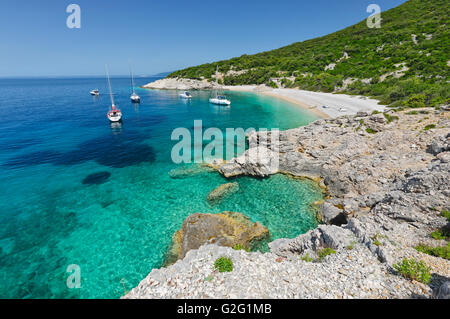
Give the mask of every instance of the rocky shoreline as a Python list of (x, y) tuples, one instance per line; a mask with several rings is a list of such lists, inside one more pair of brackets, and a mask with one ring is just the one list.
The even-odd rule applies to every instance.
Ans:
[[(446, 239), (434, 239), (429, 235), (437, 229), (448, 227), (448, 220), (439, 214), (450, 207), (450, 115), (446, 106), (439, 110), (421, 109), (371, 114), (361, 112), (354, 116), (349, 115), (331, 119), (318, 120), (307, 126), (280, 132), (280, 143), (277, 149), (263, 142), (266, 133), (255, 133), (248, 138), (258, 141), (256, 148), (266, 153), (264, 161), (250, 163), (237, 159), (224, 163), (217, 163), (215, 169), (226, 176), (250, 175), (259, 176), (282, 173), (319, 180), (329, 193), (320, 208), (320, 215), (324, 223), (316, 229), (292, 239), (279, 239), (270, 243), (270, 253), (238, 251), (212, 244), (206, 244), (197, 249), (189, 251), (183, 259), (168, 267), (153, 271), (123, 298), (434, 298), (449, 298), (450, 260), (417, 251), (414, 247), (420, 244), (436, 247), (446, 245)], [(429, 285), (403, 278), (392, 266), (405, 258), (421, 259), (431, 270), (432, 276)], [(225, 255), (232, 259), (234, 267), (231, 273), (219, 273), (213, 269), (214, 259)], [(273, 169), (271, 157), (275, 151), (280, 153), (278, 169)], [(323, 257), (323, 249), (328, 249), (333, 252)], [(246, 156), (251, 156), (254, 148), (246, 151)]]

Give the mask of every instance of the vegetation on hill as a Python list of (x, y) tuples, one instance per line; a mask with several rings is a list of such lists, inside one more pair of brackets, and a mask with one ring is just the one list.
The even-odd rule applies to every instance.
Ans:
[(381, 13), (382, 20), (381, 28), (367, 28), (366, 19), (357, 24), (329, 35), (293, 44), (274, 50), (252, 55), (245, 55), (227, 60), (191, 67), (171, 73), (168, 77), (176, 77), (213, 80), (217, 65), (223, 77), (222, 83), (228, 85), (261, 84), (327, 92), (338, 92), (371, 96), (390, 106), (401, 106), (412, 107), (435, 106), (449, 103), (450, 99), (449, 71), (450, 67), (449, 54), (450, 43), (448, 29), (450, 12), (447, 0), (410, 0), (395, 8)]

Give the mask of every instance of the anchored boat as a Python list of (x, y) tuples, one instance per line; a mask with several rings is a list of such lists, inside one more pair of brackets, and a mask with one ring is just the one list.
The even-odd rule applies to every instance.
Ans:
[(181, 98), (190, 99), (192, 98), (192, 95), (187, 91), (184, 92), (180, 94), (179, 94)]
[(131, 101), (134, 103), (140, 103), (140, 99), (139, 95), (136, 94), (134, 88), (134, 79), (132, 69), (130, 63), (130, 71), (131, 81), (132, 93), (130, 97)]
[(216, 72), (216, 80), (215, 93), (215, 97), (209, 99), (209, 102), (214, 104), (221, 105), (227, 105), (227, 106), (231, 104), (231, 100), (230, 102), (224, 95), (219, 95), (218, 92), (218, 67), (217, 65)]
[(114, 101), (111, 85), (110, 80), (109, 73), (107, 65), (106, 64), (106, 69), (108, 84), (110, 94), (111, 104), (111, 108), (108, 112), (107, 114), (107, 118), (112, 122), (117, 122), (121, 121), (122, 115), (120, 109), (116, 108)]

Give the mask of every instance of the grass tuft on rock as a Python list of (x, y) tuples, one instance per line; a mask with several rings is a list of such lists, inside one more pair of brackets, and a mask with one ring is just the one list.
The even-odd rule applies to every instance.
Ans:
[(313, 258), (309, 256), (309, 254), (307, 253), (299, 258), (302, 259), (300, 260), (307, 262), (312, 262), (313, 260)]
[(409, 259), (405, 258), (402, 261), (394, 265), (393, 266), (396, 271), (404, 277), (411, 280), (415, 280), (425, 284), (429, 283), (431, 279), (431, 269), (422, 261), (417, 261), (413, 258)]
[(446, 246), (436, 247), (429, 246), (425, 245), (419, 245), (414, 247), (417, 251), (433, 256), (443, 258), (449, 260), (450, 260), (450, 242), (448, 242)]
[(250, 249), (247, 247), (241, 244), (235, 244), (233, 247), (234, 250), (243, 250), (247, 252), (250, 252)]
[(317, 253), (319, 257), (319, 261), (321, 261), (327, 256), (331, 254), (336, 254), (336, 251), (330, 248), (328, 248), (318, 249)]
[(215, 261), (214, 266), (215, 269), (222, 273), (223, 272), (231, 272), (233, 269), (233, 263), (231, 259), (227, 257), (220, 257)]
[(450, 211), (448, 210), (444, 210), (441, 212), (441, 216), (445, 217), (445, 219), (446, 217), (449, 222), (450, 220)]

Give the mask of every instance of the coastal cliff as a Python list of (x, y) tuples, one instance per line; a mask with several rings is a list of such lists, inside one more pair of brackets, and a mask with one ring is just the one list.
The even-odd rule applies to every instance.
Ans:
[[(271, 253), (237, 251), (230, 248), (209, 244), (188, 252), (184, 258), (169, 267), (153, 271), (123, 298), (374, 298), (449, 297), (450, 263), (448, 256), (448, 237), (432, 235), (439, 231), (448, 235), (450, 198), (450, 116), (447, 106), (436, 110), (430, 108), (371, 114), (363, 113), (331, 119), (319, 120), (307, 126), (280, 132), (280, 164), (278, 170), (264, 169), (264, 165), (271, 161), (249, 165), (233, 160), (217, 166), (217, 170), (227, 176), (283, 173), (320, 180), (327, 189), (329, 195), (320, 208), (320, 215), (325, 224), (293, 239), (278, 239), (269, 244)], [(432, 275), (428, 280), (411, 280), (403, 276), (396, 264), (412, 259), (423, 262)], [(215, 259), (227, 255), (233, 262), (233, 272), (220, 273), (212, 269)], [(257, 144), (257, 148), (267, 148), (267, 154), (272, 154), (271, 145)], [(441, 247), (442, 254), (432, 253), (436, 247)], [(260, 140), (261, 132), (248, 138)]]

